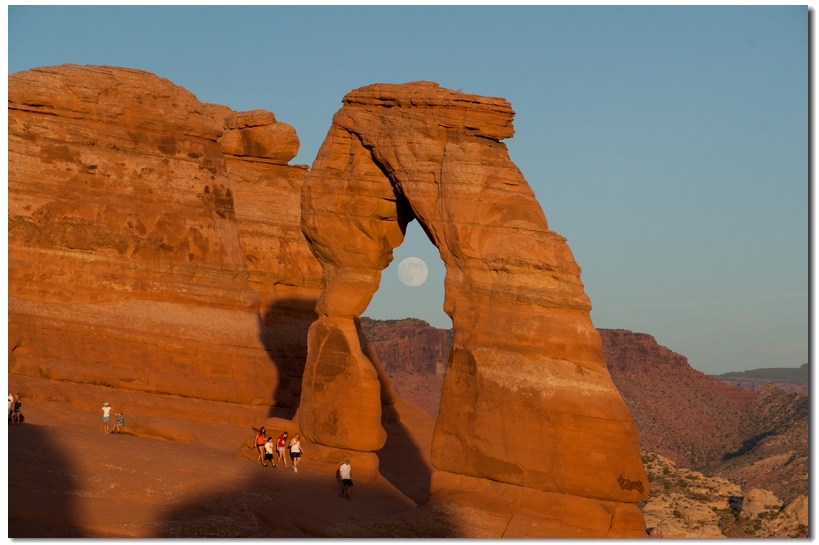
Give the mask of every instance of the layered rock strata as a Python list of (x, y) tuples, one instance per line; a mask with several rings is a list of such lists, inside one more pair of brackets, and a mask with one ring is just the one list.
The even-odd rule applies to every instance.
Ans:
[(281, 306), (283, 313), (306, 314), (304, 330), (314, 317), (310, 310), (320, 289), (320, 269), (300, 233), (298, 200), (307, 169), (287, 165), (299, 148), (295, 130), (265, 111), (235, 112), (225, 107), (200, 103), (192, 93), (150, 73), (123, 68), (64, 65), (20, 72), (9, 76), (9, 372), (17, 384), (27, 377), (102, 386), (123, 390), (260, 406), (292, 406), (301, 370), (287, 359), (296, 351), (306, 352), (305, 341), (265, 327), (258, 312)]
[[(325, 287), (315, 309), (319, 317), (310, 330), (299, 421), (305, 436), (318, 443), (361, 450), (376, 449), (382, 444), (376, 364), (360, 350), (358, 316), (366, 308), (397, 245), (401, 244), (407, 223), (416, 218), (439, 250), (447, 269), (445, 311), (452, 317), (455, 331), (432, 448), (432, 463), (441, 471), (540, 490), (607, 501), (636, 503), (648, 495), (648, 483), (640, 458), (636, 425), (608, 375), (600, 339), (589, 318), (591, 305), (579, 277), (581, 273), (564, 238), (551, 231), (533, 193), (500, 140), (511, 137), (513, 112), (506, 100), (452, 92), (427, 81), (399, 85), (378, 84), (358, 89), (345, 96), (302, 192), (302, 229), (322, 267)], [(355, 387), (357, 398), (346, 395)]]

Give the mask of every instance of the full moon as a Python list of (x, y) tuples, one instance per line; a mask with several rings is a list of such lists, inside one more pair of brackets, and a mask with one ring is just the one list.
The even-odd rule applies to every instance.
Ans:
[(398, 277), (402, 283), (410, 287), (417, 287), (424, 283), (428, 275), (428, 268), (424, 261), (416, 257), (410, 257), (401, 261), (398, 267)]

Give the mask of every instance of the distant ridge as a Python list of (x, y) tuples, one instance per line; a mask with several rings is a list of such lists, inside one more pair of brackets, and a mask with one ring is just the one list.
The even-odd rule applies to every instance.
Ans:
[(771, 383), (784, 390), (793, 393), (801, 393), (807, 395), (809, 388), (809, 365), (806, 363), (796, 368), (763, 368), (737, 372), (726, 373), (714, 376), (719, 379), (733, 385), (742, 387), (747, 390), (758, 391), (767, 383)]
[(769, 382), (785, 381), (788, 382), (808, 382), (809, 376), (808, 362), (796, 368), (763, 368), (737, 372), (724, 373), (716, 376), (722, 380), (765, 380)]

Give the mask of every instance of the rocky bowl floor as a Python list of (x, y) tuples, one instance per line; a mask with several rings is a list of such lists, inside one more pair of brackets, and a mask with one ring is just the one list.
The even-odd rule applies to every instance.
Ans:
[(647, 530), (651, 537), (675, 538), (766, 537), (808, 537), (808, 496), (800, 496), (786, 506), (769, 491), (751, 488), (744, 493), (739, 486), (723, 478), (677, 467), (674, 462), (656, 453), (642, 452), (642, 458), (650, 481), (651, 495), (639, 505), (643, 509)]
[[(349, 501), (340, 497), (335, 477), (336, 464), (316, 462), (306, 455), (295, 474), (291, 469), (266, 467), (234, 457), (234, 453), (252, 432), (249, 428), (192, 423), (198, 442), (182, 442), (134, 435), (126, 426), (126, 434), (104, 434), (100, 416), (59, 403), (25, 400), (25, 424), (8, 428), (9, 537), (140, 537), (337, 537), (350, 534), (351, 525), (365, 532), (369, 524), (417, 509), (418, 504), (383, 476), (371, 484), (356, 482)], [(409, 477), (400, 475), (402, 466), (419, 474), (411, 460), (382, 460), (384, 471), (411, 495), (418, 495), (405, 485)], [(412, 448), (407, 445), (392, 445), (391, 454), (400, 457)]]

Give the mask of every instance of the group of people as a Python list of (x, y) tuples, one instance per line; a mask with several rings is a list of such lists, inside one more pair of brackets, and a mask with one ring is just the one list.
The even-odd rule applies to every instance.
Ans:
[[(252, 428), (256, 435), (255, 443), (259, 454), (257, 462), (266, 467), (269, 460), (272, 467), (278, 467), (283, 464), (285, 468), (293, 468), (294, 472), (298, 473), (298, 466), (302, 453), (299, 433), (295, 434), (288, 444), (288, 432), (283, 432), (278, 438), (275, 445), (275, 451), (278, 457), (273, 461), (274, 453), (273, 437), (266, 437), (266, 429), (263, 425), (260, 429)], [(287, 454), (288, 451), (291, 461), (291, 465), (288, 465)]]
[[(293, 468), (294, 472), (298, 473), (298, 464), (303, 453), (299, 433), (295, 433), (288, 443), (288, 432), (284, 431), (278, 438), (274, 444), (272, 436), (266, 436), (266, 428), (263, 426), (259, 428), (251, 427), (255, 433), (255, 445), (259, 455), (256, 463), (267, 467), (269, 461), (272, 467), (278, 467), (283, 464), (285, 468)], [(349, 490), (353, 485), (351, 474), (350, 458), (346, 458), (337, 471), (336, 476), (338, 482), (341, 486), (341, 497), (350, 500)], [(288, 453), (291, 460), (291, 465), (287, 464)], [(274, 462), (274, 447), (277, 457)]]
[(12, 394), (10, 389), (8, 392), (8, 413), (9, 423), (12, 425), (19, 425), (24, 419), (20, 409), (21, 409), (21, 402), (19, 394)]
[(125, 420), (124, 413), (115, 413), (117, 420), (112, 431), (109, 431), (110, 414), (112, 409), (108, 402), (104, 402), (101, 411), (103, 414), (103, 427), (106, 434), (113, 433), (121, 433), (121, 428), (125, 427)]

